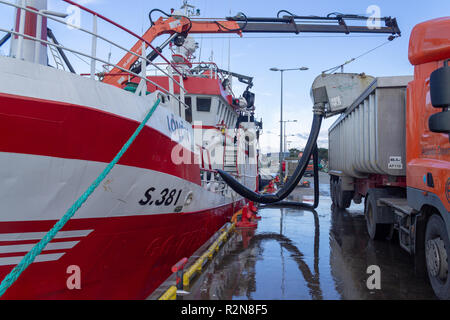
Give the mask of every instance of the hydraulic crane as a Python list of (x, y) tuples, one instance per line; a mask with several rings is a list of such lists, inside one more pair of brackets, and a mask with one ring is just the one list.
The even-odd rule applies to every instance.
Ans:
[[(145, 48), (151, 47), (153, 50), (146, 56), (151, 62), (161, 55), (162, 50), (171, 42), (178, 46), (182, 46), (188, 34), (226, 34), (233, 33), (242, 36), (243, 33), (341, 33), (345, 34), (356, 33), (390, 34), (389, 40), (401, 35), (396, 19), (389, 17), (376, 18), (380, 23), (384, 21), (384, 26), (375, 27), (371, 25), (368, 17), (356, 15), (333, 13), (325, 17), (311, 16), (295, 16), (284, 10), (279, 11), (278, 15), (283, 12), (289, 13), (289, 15), (274, 18), (260, 17), (250, 18), (241, 13), (233, 17), (226, 17), (223, 21), (213, 20), (195, 20), (175, 12), (168, 14), (158, 9), (152, 9), (149, 14), (151, 26), (141, 37), (145, 42)], [(117, 64), (123, 68), (138, 73), (140, 69), (139, 57), (128, 52)], [(113, 68), (110, 72), (105, 74), (104, 82), (121, 87), (123, 79), (115, 75), (122, 73), (121, 69)], [(165, 34), (170, 36), (159, 46), (154, 48), (151, 44), (155, 38)], [(130, 50), (138, 55), (142, 55), (143, 41), (139, 40)], [(155, 12), (160, 12), (166, 16), (153, 21), (151, 16)], [(365, 25), (348, 25), (349, 21), (365, 21)]]

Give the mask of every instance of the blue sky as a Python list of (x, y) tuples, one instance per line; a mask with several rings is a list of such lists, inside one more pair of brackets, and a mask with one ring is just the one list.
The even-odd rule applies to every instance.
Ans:
[[(314, 78), (324, 70), (340, 64), (385, 42), (388, 36), (379, 36), (307, 34), (303, 35), (245, 34), (242, 39), (232, 33), (223, 37), (215, 35), (195, 36), (201, 47), (201, 60), (208, 60), (213, 51), (214, 60), (223, 68), (228, 68), (228, 46), (230, 45), (230, 55), (231, 70), (254, 77), (254, 90), (256, 94), (257, 117), (264, 120), (264, 133), (261, 139), (261, 145), (264, 152), (272, 151), (277, 153), (279, 146), (280, 91), (279, 73), (269, 71), (270, 67), (289, 68), (307, 66), (310, 70), (286, 72), (284, 76), (284, 119), (298, 119), (298, 123), (288, 123), (287, 134), (296, 136), (289, 136), (290, 147), (302, 148), (306, 140), (300, 136), (307, 136), (312, 119), (309, 91)], [(261, 16), (274, 17), (280, 9), (285, 9), (297, 15), (324, 15), (333, 12), (364, 14), (369, 6), (376, 5), (380, 7), (382, 16), (391, 16), (397, 18), (402, 33), (401, 37), (350, 64), (344, 68), (346, 72), (365, 73), (374, 76), (410, 75), (414, 71), (407, 58), (410, 32), (415, 24), (430, 19), (450, 15), (450, 1), (446, 0), (411, 1), (401, 0), (354, 0), (338, 1), (334, 0), (296, 1), (279, 0), (275, 1), (255, 0), (193, 0), (189, 3), (200, 9), (202, 17), (220, 18), (242, 12), (251, 17)], [(168, 12), (172, 8), (180, 8), (182, 0), (153, 1), (149, 0), (79, 0), (77, 1), (140, 34), (149, 27), (148, 12), (155, 7)], [(80, 48), (90, 48), (90, 37), (72, 37), (67, 30), (54, 25), (53, 29), (60, 42), (67, 44), (74, 41)], [(115, 37), (116, 41), (126, 47), (131, 47), (133, 40), (122, 33), (117, 35), (106, 26), (100, 25), (99, 29), (102, 34)], [(68, 5), (58, 0), (49, 0), (49, 10), (65, 11)], [(325, 121), (320, 138), (322, 146), (326, 146), (327, 128), (336, 120), (332, 118)], [(78, 58), (72, 57), (78, 70), (89, 71), (88, 66)], [(99, 43), (99, 51), (106, 59), (111, 45)], [(2, 9), (0, 15), (2, 26), (9, 21), (10, 13)], [(82, 27), (90, 27), (90, 17), (82, 14)], [(119, 57), (121, 53), (113, 51), (112, 61)]]

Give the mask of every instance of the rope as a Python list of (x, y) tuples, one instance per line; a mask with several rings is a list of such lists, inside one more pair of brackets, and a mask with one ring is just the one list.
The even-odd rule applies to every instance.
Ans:
[(0, 285), (0, 298), (4, 294), (7, 289), (16, 281), (23, 271), (28, 267), (47, 245), (73, 216), (99, 185), (117, 163), (133, 142), (153, 114), (160, 102), (160, 98), (159, 97), (144, 119), (134, 133), (124, 145), (115, 157), (106, 167), (90, 186), (67, 211), (64, 215), (52, 228), (24, 257), (20, 262), (3, 280)]
[(331, 68), (321, 72), (323, 73), (333, 73), (340, 68), (341, 68), (350, 63), (370, 53), (387, 44), (396, 38), (398, 37), (396, 35), (396, 37), (388, 39), (387, 41), (363, 53), (358, 56), (351, 59), (347, 61), (342, 64), (332, 68)]

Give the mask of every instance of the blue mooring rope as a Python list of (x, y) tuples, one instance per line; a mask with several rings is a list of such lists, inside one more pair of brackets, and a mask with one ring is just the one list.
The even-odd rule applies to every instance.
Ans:
[(159, 97), (144, 119), (136, 130), (115, 157), (89, 187), (67, 211), (64, 215), (52, 228), (24, 257), (3, 280), (0, 285), (0, 297), (2, 297), (5, 292), (18, 278), (24, 270), (28, 267), (47, 245), (64, 226), (72, 217), (99, 185), (117, 163), (133, 142), (155, 111), (160, 102)]

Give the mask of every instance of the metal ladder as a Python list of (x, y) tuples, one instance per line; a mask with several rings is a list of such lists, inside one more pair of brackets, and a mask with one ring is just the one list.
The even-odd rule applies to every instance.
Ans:
[[(54, 45), (49, 45), (49, 48), (54, 60), (56, 68), (59, 69), (66, 71), (64, 64), (63, 60), (60, 55), (60, 54)], [(50, 42), (54, 43), (53, 41)], [(49, 40), (51, 40), (50, 38)]]
[(225, 153), (224, 170), (229, 173), (235, 174), (239, 173), (237, 171), (237, 164), (236, 162), (237, 158), (236, 153), (236, 149), (234, 145), (230, 145), (228, 144), (225, 149)]

